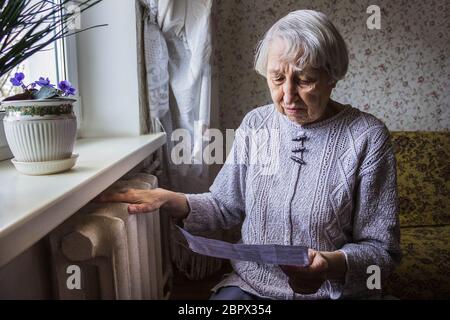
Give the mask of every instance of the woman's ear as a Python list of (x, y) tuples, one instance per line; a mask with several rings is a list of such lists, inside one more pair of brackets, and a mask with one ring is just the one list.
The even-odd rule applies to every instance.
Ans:
[(337, 81), (330, 79), (329, 82), (330, 80), (329, 84), (332, 89), (334, 89), (336, 87)]

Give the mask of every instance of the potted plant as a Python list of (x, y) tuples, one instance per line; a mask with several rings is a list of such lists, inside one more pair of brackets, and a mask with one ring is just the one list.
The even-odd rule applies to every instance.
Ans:
[[(40, 121), (45, 119), (48, 126), (50, 126), (48, 121), (64, 118), (56, 127), (66, 122), (67, 137), (59, 136), (57, 144), (63, 141), (72, 141), (73, 127), (76, 122), (72, 110), (73, 99), (68, 98), (68, 93), (64, 86), (72, 87), (66, 82), (60, 82), (57, 88), (44, 78), (42, 78), (27, 86), (22, 94), (6, 100), (0, 104), (0, 161), (6, 158), (8, 154), (5, 147), (5, 134), (18, 167), (19, 162), (33, 163), (44, 162), (47, 166), (48, 172), (55, 172), (55, 165), (51, 170), (49, 161), (70, 160), (72, 146), (68, 143), (65, 151), (50, 151), (49, 146), (54, 144), (47, 141), (40, 140), (34, 135), (39, 135), (37, 130), (43, 130)], [(46, 1), (24, 0), (0, 0), (0, 78), (2, 82), (13, 73), (12, 77), (17, 84), (22, 83), (24, 75), (16, 71), (20, 64), (28, 58), (57, 40), (86, 30), (105, 25), (98, 25), (80, 30), (78, 24), (81, 13), (102, 1), (103, 0), (68, 0)], [(16, 140), (19, 136), (13, 136), (16, 129), (12, 128), (14, 121), (23, 125), (34, 124), (33, 131), (21, 132), (20, 139), (28, 139), (19, 142), (24, 146), (17, 146)], [(9, 126), (9, 133), (4, 132), (3, 124)], [(29, 151), (32, 145), (34, 151)]]
[(68, 98), (75, 94), (76, 90), (68, 81), (64, 80), (59, 82), (57, 87), (47, 78), (42, 77), (28, 85), (24, 85), (25, 74), (17, 73), (10, 80), (13, 86), (19, 86), (24, 89), (23, 93), (4, 99), (2, 103), (6, 113), (3, 122), (7, 140), (14, 157), (12, 161), (19, 171), (29, 174), (48, 174), (70, 169), (75, 163), (77, 156), (72, 154), (76, 135), (77, 124), (75, 115), (73, 111), (73, 105), (74, 99)]

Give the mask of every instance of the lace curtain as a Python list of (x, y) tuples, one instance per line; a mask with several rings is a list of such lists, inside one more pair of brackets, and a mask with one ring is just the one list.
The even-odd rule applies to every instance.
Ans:
[[(139, 0), (141, 14), (141, 41), (145, 78), (149, 120), (153, 131), (165, 130), (168, 139), (161, 156), (162, 167), (161, 186), (178, 192), (193, 193), (207, 192), (212, 182), (213, 174), (213, 167), (200, 163), (205, 145), (204, 134), (211, 124), (211, 54), (212, 50), (210, 21), (212, 0)], [(178, 233), (172, 232), (172, 258), (178, 269), (192, 279), (200, 279), (217, 271), (221, 266), (221, 260), (198, 255), (179, 245)], [(179, 141), (171, 141), (171, 136), (175, 129), (186, 129), (191, 138), (191, 162), (186, 164), (173, 164), (170, 157), (172, 148)], [(222, 231), (203, 235), (216, 238), (222, 238)]]

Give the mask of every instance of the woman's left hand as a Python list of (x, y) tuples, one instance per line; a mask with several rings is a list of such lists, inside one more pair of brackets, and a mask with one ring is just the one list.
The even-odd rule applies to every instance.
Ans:
[(296, 293), (303, 294), (315, 294), (324, 282), (328, 279), (329, 265), (327, 259), (323, 256), (321, 252), (315, 250), (309, 249), (308, 254), (310, 262), (310, 265), (305, 267), (301, 266), (296, 266), (280, 265), (280, 267), (284, 273), (288, 276), (290, 286)]

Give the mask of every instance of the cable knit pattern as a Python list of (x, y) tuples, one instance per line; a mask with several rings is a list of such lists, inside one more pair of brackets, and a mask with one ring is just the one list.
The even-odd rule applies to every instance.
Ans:
[(271, 299), (318, 299), (356, 297), (364, 297), (381, 293), (367, 288), (367, 266), (379, 265), (382, 275), (382, 282), (400, 261), (398, 206), (396, 184), (396, 164), (390, 141), (389, 132), (384, 124), (373, 116), (348, 105), (336, 115), (323, 121), (308, 125), (296, 124), (277, 111), (273, 104), (252, 110), (246, 115), (236, 134), (234, 143), (226, 162), (210, 189), (209, 193), (187, 195), (191, 211), (184, 221), (185, 228), (191, 232), (231, 227), (243, 221), (241, 233), (243, 244), (268, 244), (301, 245), (322, 251), (340, 250), (345, 254), (348, 269), (344, 283), (328, 281), (313, 295), (295, 294), (289, 286), (286, 275), (276, 266), (243, 261), (232, 261), (234, 272), (214, 288), (235, 285), (252, 294)]

